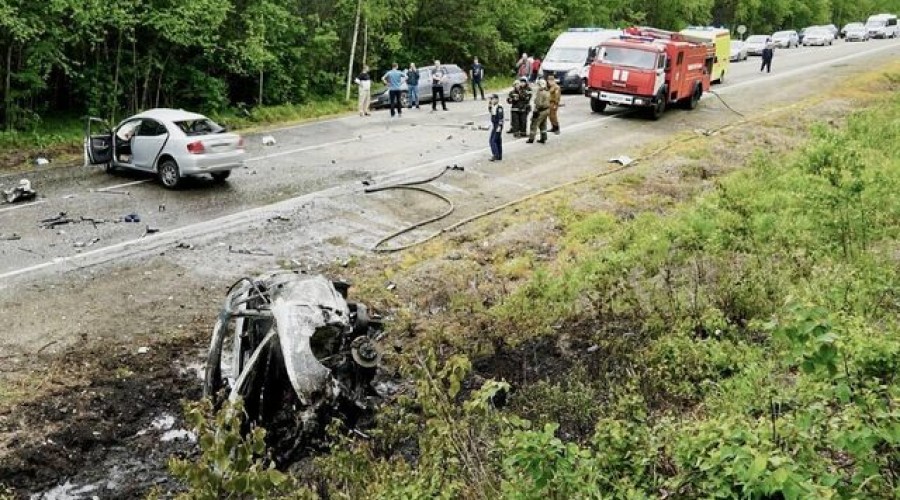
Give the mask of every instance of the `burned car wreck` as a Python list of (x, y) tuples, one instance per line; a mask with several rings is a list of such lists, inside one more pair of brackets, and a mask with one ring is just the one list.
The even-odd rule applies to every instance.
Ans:
[[(278, 272), (253, 279), (244, 277), (230, 289), (214, 328), (208, 354), (203, 393), (218, 403), (224, 401), (226, 389), (230, 400), (242, 399), (249, 420), (267, 428), (276, 442), (270, 443), (277, 453), (276, 459), (287, 460), (317, 445), (313, 436), (321, 436), (332, 418), (339, 418), (352, 428), (358, 419), (372, 412), (379, 399), (372, 385), (380, 358), (377, 342), (382, 332), (380, 319), (371, 317), (364, 305), (347, 301), (348, 284), (331, 281), (320, 275), (306, 275), (289, 272)], [(230, 337), (230, 349), (225, 348)]]

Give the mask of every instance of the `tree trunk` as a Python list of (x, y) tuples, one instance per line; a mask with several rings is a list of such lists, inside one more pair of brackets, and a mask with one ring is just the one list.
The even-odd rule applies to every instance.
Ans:
[(355, 53), (358, 37), (359, 26), (361, 14), (362, 0), (358, 0), (353, 37), (351, 46), (350, 57), (346, 82), (346, 92), (345, 99), (349, 101), (350, 97), (351, 86)]
[(259, 89), (258, 106), (263, 106), (264, 81), (264, 70), (260, 68), (259, 75)]
[(111, 97), (110, 122), (115, 124), (116, 110), (118, 102), (118, 88), (120, 68), (122, 44), (122, 33), (119, 29), (118, 34), (115, 66), (113, 88)]

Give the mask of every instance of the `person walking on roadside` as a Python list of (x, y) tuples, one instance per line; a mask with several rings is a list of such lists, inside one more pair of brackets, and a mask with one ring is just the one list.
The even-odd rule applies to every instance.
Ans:
[(540, 78), (541, 62), (542, 64), (541, 57), (535, 56), (531, 63), (531, 81), (533, 82)]
[(396, 113), (399, 118), (402, 114), (401, 95), (402, 93), (401, 88), (405, 75), (398, 69), (398, 65), (396, 62), (392, 64), (392, 69), (386, 73), (382, 78), (382, 81), (388, 86), (389, 96), (390, 116), (394, 117), (396, 108)]
[(561, 89), (556, 81), (555, 76), (552, 74), (547, 77), (550, 105), (548, 117), (551, 125), (550, 133), (551, 132), (557, 135), (560, 135), (560, 130), (558, 118), (558, 110), (561, 99)]
[(480, 90), (481, 99), (485, 101), (484, 90), (482, 86), (482, 81), (484, 74), (484, 69), (477, 57), (475, 57), (470, 72), (470, 76), (472, 83), (473, 99), (477, 99), (478, 96), (475, 90)]
[(537, 132), (539, 129), (541, 137), (537, 142), (542, 143), (546, 143), (547, 137), (547, 129), (546, 125), (548, 117), (550, 105), (550, 97), (546, 81), (542, 79), (538, 79), (538, 89), (534, 99), (534, 112), (533, 112), (529, 138), (526, 143), (534, 143)]
[(410, 63), (408, 70), (406, 72), (406, 80), (408, 88), (407, 98), (409, 109), (415, 108), (419, 109), (419, 97), (418, 93), (419, 77), (419, 73), (414, 63)]
[(439, 60), (435, 60), (431, 75), (432, 91), (432, 111), (436, 111), (436, 108), (439, 95), (440, 102), (444, 111), (447, 111), (443, 85), (446, 78), (445, 71), (441, 65)]
[(527, 135), (527, 118), (532, 94), (526, 78), (523, 76), (516, 81), (513, 89), (508, 96), (507, 101), (511, 107), (511, 125), (508, 133), (512, 133), (515, 138), (524, 137)]
[(526, 60), (526, 64), (525, 75), (528, 79), (529, 82), (534, 82), (534, 76), (532, 72), (534, 57), (529, 55)]
[(369, 73), (369, 67), (364, 65), (361, 72), (354, 80), (358, 87), (358, 104), (360, 116), (368, 116), (370, 115), (369, 111), (371, 99), (371, 79)]
[(517, 77), (528, 77), (528, 54), (523, 52), (516, 64), (516, 71)]
[(760, 72), (765, 71), (770, 74), (771, 71), (771, 65), (774, 54), (774, 48), (772, 43), (767, 43), (765, 47), (762, 52), (762, 62)]
[(502, 106), (499, 102), (499, 98), (497, 94), (491, 94), (488, 108), (491, 119), (491, 130), (489, 138), (489, 143), (492, 154), (490, 161), (502, 161), (502, 133), (504, 121), (504, 110)]

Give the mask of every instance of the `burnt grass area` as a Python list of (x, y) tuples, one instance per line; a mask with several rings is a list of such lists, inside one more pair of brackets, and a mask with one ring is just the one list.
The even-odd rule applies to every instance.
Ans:
[[(184, 338), (152, 345), (147, 353), (139, 353), (136, 347), (99, 346), (85, 351), (70, 350), (60, 355), (47, 369), (45, 376), (52, 380), (67, 380), (67, 387), (46, 392), (36, 399), (0, 410), (0, 436), (4, 450), (0, 456), (0, 482), (20, 497), (47, 491), (68, 482), (75, 486), (96, 485), (88, 496), (124, 498), (140, 497), (154, 486), (170, 491), (176, 488), (165, 469), (169, 456), (191, 453), (195, 445), (184, 434), (166, 442), (161, 439), (166, 432), (183, 430), (182, 401), (199, 399), (202, 388), (196, 374), (179, 366), (186, 353), (197, 353), (196, 339)], [(152, 423), (160, 418), (169, 422), (154, 427)]]

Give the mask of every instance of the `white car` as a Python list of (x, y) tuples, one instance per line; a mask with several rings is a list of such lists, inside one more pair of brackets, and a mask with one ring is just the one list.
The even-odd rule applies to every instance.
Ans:
[(747, 49), (743, 41), (737, 40), (731, 40), (730, 49), (730, 61), (737, 62), (746, 60), (748, 57)]
[[(237, 134), (231, 133), (205, 116), (177, 109), (157, 108), (140, 113), (124, 120), (114, 128), (110, 128), (103, 119), (88, 118), (85, 131), (85, 152), (87, 163), (104, 167), (108, 173), (118, 168), (138, 170), (155, 174), (163, 186), (169, 189), (176, 189), (184, 177), (207, 174), (219, 183), (228, 178), (232, 170), (243, 166), (246, 154), (243, 138)], [(101, 126), (101, 133), (93, 133), (92, 126)]]
[(772, 41), (771, 37), (766, 35), (754, 35), (747, 38), (744, 43), (747, 50), (747, 54), (752, 56), (761, 55), (763, 51)]
[(829, 29), (822, 27), (808, 28), (802, 41), (803, 46), (819, 46), (832, 45), (834, 41), (834, 35)]

